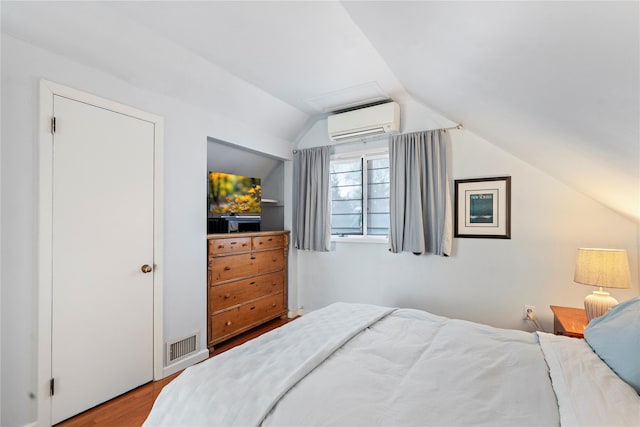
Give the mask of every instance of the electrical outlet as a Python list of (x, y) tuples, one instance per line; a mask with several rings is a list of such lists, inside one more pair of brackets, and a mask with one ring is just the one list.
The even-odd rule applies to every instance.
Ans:
[(527, 319), (528, 317), (529, 314), (531, 318), (535, 318), (536, 313), (535, 312), (535, 306), (531, 305), (524, 305), (523, 308), (523, 319)]

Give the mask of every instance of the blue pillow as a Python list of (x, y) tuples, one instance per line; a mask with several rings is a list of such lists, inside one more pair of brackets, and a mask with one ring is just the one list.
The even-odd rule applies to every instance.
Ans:
[(584, 332), (585, 340), (599, 357), (624, 381), (630, 385), (640, 394), (640, 296), (619, 304), (600, 317), (591, 320)]

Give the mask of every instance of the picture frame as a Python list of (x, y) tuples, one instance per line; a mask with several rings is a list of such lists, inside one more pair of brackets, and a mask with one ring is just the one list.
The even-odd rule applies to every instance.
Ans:
[(454, 237), (467, 238), (480, 238), (511, 239), (511, 176), (505, 176), (497, 177), (466, 179), (455, 180), (455, 204)]

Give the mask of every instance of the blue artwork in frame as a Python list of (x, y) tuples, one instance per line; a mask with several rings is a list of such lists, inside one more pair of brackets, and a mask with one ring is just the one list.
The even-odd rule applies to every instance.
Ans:
[(467, 179), (455, 180), (455, 208), (454, 237), (511, 239), (510, 201), (511, 183), (511, 176)]

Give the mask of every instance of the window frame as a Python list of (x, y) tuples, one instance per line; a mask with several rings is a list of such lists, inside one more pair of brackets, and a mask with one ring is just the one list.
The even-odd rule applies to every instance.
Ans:
[[(384, 236), (374, 235), (368, 235), (368, 218), (369, 214), (368, 191), (368, 161), (389, 157), (389, 152), (388, 147), (368, 150), (362, 150), (331, 154), (330, 162), (345, 160), (344, 161), (361, 159), (363, 167), (362, 176), (362, 198), (363, 202), (362, 211), (362, 223), (363, 235), (331, 235), (331, 242), (342, 243), (365, 243), (384, 244), (388, 243), (389, 239), (388, 235)], [(331, 193), (331, 185), (329, 190)]]

